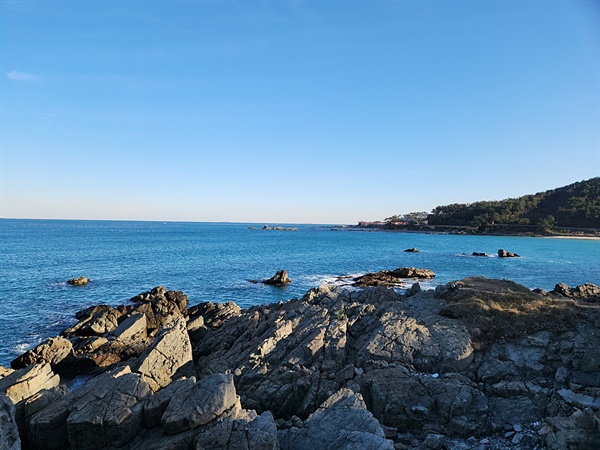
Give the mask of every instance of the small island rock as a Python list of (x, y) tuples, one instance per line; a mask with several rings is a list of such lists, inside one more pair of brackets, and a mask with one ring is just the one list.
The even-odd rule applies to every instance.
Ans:
[(84, 276), (81, 276), (77, 278), (69, 279), (67, 282), (68, 284), (74, 286), (82, 286), (87, 284), (90, 280)]
[(518, 254), (503, 250), (504, 249), (499, 249), (498, 252), (498, 256), (502, 258), (509, 257), (521, 257)]
[(288, 276), (288, 274), (286, 270), (280, 270), (271, 278), (262, 281), (263, 284), (279, 286), (281, 286), (292, 282), (292, 281)]

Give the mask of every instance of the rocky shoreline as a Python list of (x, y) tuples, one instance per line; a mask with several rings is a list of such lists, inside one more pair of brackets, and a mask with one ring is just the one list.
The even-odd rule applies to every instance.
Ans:
[[(77, 312), (78, 323), (15, 359), (11, 369), (0, 368), (0, 449), (198, 449), (421, 449), (598, 449), (600, 444), (600, 287), (591, 284), (575, 287), (560, 284), (551, 292), (533, 291), (509, 281), (472, 277), (422, 292), (417, 283), (405, 294), (384, 285), (353, 290), (327, 285), (312, 289), (299, 299), (241, 310), (236, 304), (201, 303), (190, 307), (185, 293), (160, 287), (133, 297), (129, 304), (116, 307), (100, 305)], [(398, 268), (383, 275), (399, 275)]]

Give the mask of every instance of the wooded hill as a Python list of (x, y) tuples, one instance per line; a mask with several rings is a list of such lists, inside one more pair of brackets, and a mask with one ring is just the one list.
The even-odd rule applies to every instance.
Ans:
[(490, 230), (509, 227), (527, 229), (536, 229), (540, 231), (551, 231), (561, 228), (593, 228), (600, 229), (600, 176), (591, 179), (571, 184), (567, 186), (517, 198), (497, 201), (481, 201), (469, 204), (453, 204), (436, 207), (428, 217), (429, 225), (465, 226), (472, 227), (477, 231), (484, 232)]

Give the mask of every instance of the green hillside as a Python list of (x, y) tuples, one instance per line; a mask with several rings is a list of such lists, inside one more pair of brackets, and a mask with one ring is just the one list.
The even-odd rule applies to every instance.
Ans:
[(481, 201), (469, 204), (453, 204), (436, 207), (428, 217), (428, 223), (432, 225), (469, 226), (480, 232), (491, 231), (501, 228), (519, 228), (525, 230), (551, 231), (562, 228), (600, 228), (600, 176), (585, 181), (577, 182), (567, 186), (517, 198), (498, 201)]

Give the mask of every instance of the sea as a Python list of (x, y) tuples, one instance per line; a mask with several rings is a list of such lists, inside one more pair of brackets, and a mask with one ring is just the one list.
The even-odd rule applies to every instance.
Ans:
[[(208, 301), (221, 303), (233, 301), (243, 308), (301, 297), (310, 289), (325, 283), (348, 285), (351, 278), (366, 273), (405, 267), (428, 268), (436, 273), (435, 279), (420, 283), (426, 289), (469, 276), (508, 279), (529, 287), (551, 290), (559, 281), (574, 286), (588, 282), (600, 285), (600, 240), (412, 233), (406, 232), (364, 231), (327, 225), (268, 223), (269, 226), (295, 227), (298, 231), (262, 230), (265, 224), (109, 221), (0, 219), (0, 365), (9, 366), (12, 359), (75, 322), (75, 312), (89, 306), (99, 304), (119, 305), (128, 303), (131, 297), (160, 285), (187, 293), (190, 305)], [(282, 269), (286, 269), (293, 282), (283, 288), (250, 282), (269, 278)], [(66, 280), (86, 275), (92, 281), (80, 287), (69, 286)], [(521, 258), (497, 258), (498, 248), (520, 254)], [(490, 257), (469, 256), (474, 252), (486, 252)], [(405, 248), (419, 248), (419, 253), (406, 253)]]

